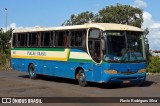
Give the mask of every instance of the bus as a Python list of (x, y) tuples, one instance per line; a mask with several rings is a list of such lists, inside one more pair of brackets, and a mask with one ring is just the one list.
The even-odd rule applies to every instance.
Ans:
[(132, 26), (120, 24), (110, 23), (87, 23), (82, 25), (65, 26), (55, 27), (40, 27), (28, 29), (20, 29), (14, 30), (12, 36), (11, 59), (11, 64), (13, 69), (28, 73), (31, 79), (36, 79), (38, 76), (43, 75), (61, 77), (65, 78), (76, 79), (80, 86), (85, 87), (88, 82), (120, 84), (124, 83), (135, 84), (143, 83), (146, 79), (146, 55), (144, 34), (142, 29)]

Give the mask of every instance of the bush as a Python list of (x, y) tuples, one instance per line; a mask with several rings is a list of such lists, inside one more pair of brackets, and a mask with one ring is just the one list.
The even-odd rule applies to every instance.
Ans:
[(150, 56), (148, 65), (147, 66), (147, 72), (156, 73), (160, 73), (160, 57), (156, 56)]
[(7, 59), (5, 54), (1, 54), (0, 52), (0, 66), (7, 64), (6, 63), (6, 61)]

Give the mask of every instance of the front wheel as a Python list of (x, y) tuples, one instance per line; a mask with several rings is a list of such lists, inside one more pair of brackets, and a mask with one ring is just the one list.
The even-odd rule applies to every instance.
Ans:
[(78, 80), (80, 86), (85, 87), (87, 85), (86, 76), (84, 70), (80, 70), (78, 74), (79, 75)]
[(36, 79), (37, 78), (36, 71), (34, 65), (35, 64), (31, 64), (29, 67), (29, 72), (28, 70), (30, 78), (31, 79)]

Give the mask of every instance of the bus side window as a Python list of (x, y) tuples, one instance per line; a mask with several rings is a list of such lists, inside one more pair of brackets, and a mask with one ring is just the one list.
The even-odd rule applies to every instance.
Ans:
[(61, 31), (60, 30), (56, 36), (57, 40), (56, 38), (57, 42), (57, 45), (55, 46), (64, 46), (64, 41), (63, 34), (65, 33)]
[(83, 30), (82, 35), (82, 47), (84, 47), (85, 49), (86, 41), (86, 30)]
[(70, 41), (72, 47), (73, 46), (75, 45), (75, 33), (74, 35), (75, 31), (71, 31), (71, 36), (70, 37), (71, 41), (70, 39), (71, 43)]
[(41, 32), (41, 46), (45, 45), (44, 44), (44, 32)]
[(37, 34), (36, 38), (37, 36), (36, 42), (38, 47), (41, 47), (41, 32), (37, 33)]
[(51, 32), (50, 38), (50, 42), (49, 46), (54, 46), (55, 44), (54, 43), (54, 38), (55, 40), (54, 36), (55, 38), (55, 32)]
[(27, 47), (30, 43), (29, 41), (28, 43), (29, 35), (28, 37), (29, 33), (16, 33), (18, 34), (13, 34), (12, 45), (14, 47)]
[(63, 42), (65, 47), (68, 47), (69, 45), (69, 32), (67, 31), (66, 30), (63, 36)]
[(71, 39), (70, 37), (71, 41), (71, 46), (74, 47), (82, 47), (83, 46), (84, 48), (85, 44), (85, 39), (84, 41), (85, 37), (85, 31), (81, 30), (77, 31), (72, 31), (71, 34)]
[(20, 46), (21, 34), (16, 34), (18, 35), (17, 42), (17, 47), (19, 47)]
[(44, 32), (44, 45), (42, 46), (50, 46), (50, 37), (51, 33), (49, 32)]
[(77, 30), (75, 37), (75, 46), (82, 46), (82, 32), (78, 31)]
[(29, 46), (32, 47), (37, 47), (36, 42), (36, 37), (37, 39), (36, 35), (37, 37), (37, 33), (30, 33), (29, 36)]
[(22, 33), (18, 36), (20, 37), (19, 46), (22, 47), (27, 46), (27, 37), (26, 33)]
[(17, 34), (13, 34), (12, 45), (13, 47), (17, 47)]
[(55, 46), (62, 46), (67, 47), (68, 45), (68, 32), (66, 31), (57, 31), (55, 34)]

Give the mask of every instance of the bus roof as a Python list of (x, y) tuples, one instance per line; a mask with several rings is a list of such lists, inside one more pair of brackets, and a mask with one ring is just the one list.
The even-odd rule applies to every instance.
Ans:
[(54, 27), (38, 27), (32, 28), (16, 29), (12, 32), (14, 33), (29, 32), (45, 31), (49, 31), (60, 30), (68, 30), (81, 29), (94, 28), (98, 28), (104, 31), (105, 30), (119, 30), (134, 31), (138, 31), (142, 32), (143, 30), (140, 28), (128, 25), (121, 24), (109, 23), (85, 23), (87, 24), (79, 25), (66, 26)]

